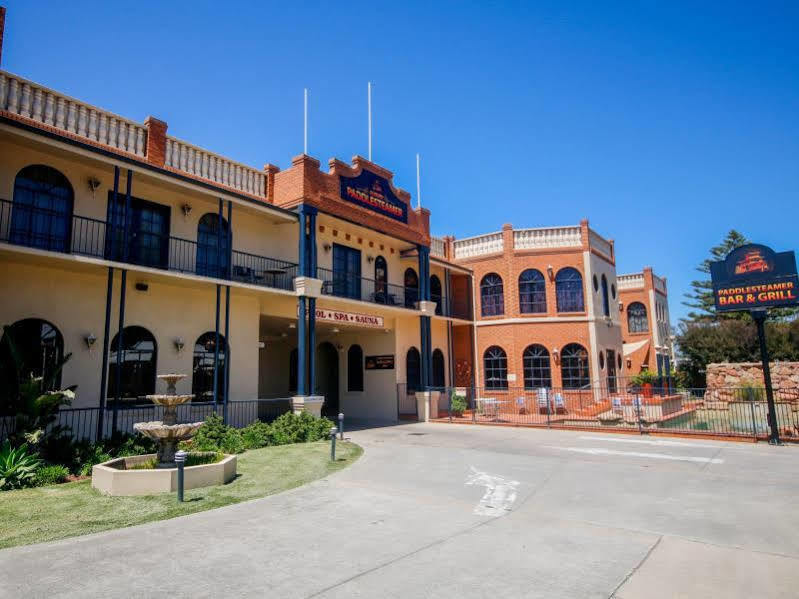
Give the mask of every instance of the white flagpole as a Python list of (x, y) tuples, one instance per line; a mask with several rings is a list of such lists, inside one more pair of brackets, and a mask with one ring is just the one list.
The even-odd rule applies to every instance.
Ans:
[(417, 209), (421, 209), (421, 202), (420, 179), (420, 155), (418, 152), (416, 155), (416, 167), (417, 189)]
[(305, 88), (304, 91), (304, 154), (307, 155), (308, 153), (308, 88)]
[(368, 83), (368, 157), (369, 161), (372, 161), (372, 105), (371, 96), (372, 84), (370, 80)]

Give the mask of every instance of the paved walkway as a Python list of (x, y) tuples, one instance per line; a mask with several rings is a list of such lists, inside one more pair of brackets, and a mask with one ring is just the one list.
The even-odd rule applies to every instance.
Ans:
[(177, 519), (48, 544), (0, 551), (0, 597), (403, 597), (535, 597), (649, 599), (681, 597), (796, 597), (799, 586), (799, 524), (797, 468), (799, 448), (574, 432), (429, 424), (413, 424), (356, 431), (352, 436), (367, 452), (355, 466), (305, 487), (276, 496)]

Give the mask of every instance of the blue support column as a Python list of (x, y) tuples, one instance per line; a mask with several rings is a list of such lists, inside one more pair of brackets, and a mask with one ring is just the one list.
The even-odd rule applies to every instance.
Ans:
[(104, 326), (103, 349), (100, 396), (96, 440), (99, 441), (104, 437), (104, 420), (106, 407), (108, 363), (110, 336), (111, 312), (113, 285), (114, 269), (109, 266), (107, 276), (107, 288), (106, 305)]
[[(229, 331), (230, 309), (230, 286), (227, 284), (225, 295), (225, 323), (224, 328), (225, 352), (223, 390), (223, 421), (227, 424), (230, 374), (231, 360), (231, 348)], [(226, 278), (230, 280), (232, 259), (232, 202), (228, 200), (227, 221), (228, 219), (227, 242)]]
[[(316, 392), (316, 333), (315, 326), (316, 298), (308, 298), (308, 351), (309, 375), (308, 392), (313, 396)], [(316, 208), (309, 206), (305, 206), (304, 209), (308, 223), (307, 251), (306, 256), (308, 263), (306, 270), (306, 276), (315, 278), (317, 273), (316, 268), (317, 252), (316, 243), (316, 218), (317, 212)]]
[(301, 295), (298, 299), (298, 314), (297, 337), (298, 346), (297, 371), (297, 395), (302, 396), (306, 395), (307, 357), (306, 315), (306, 297)]
[[(126, 293), (127, 270), (123, 269), (121, 275), (121, 288), (117, 340), (117, 346), (115, 375), (115, 395), (112, 416), (112, 435), (117, 432), (119, 403), (121, 399), (121, 367), (125, 360), (124, 351), (124, 329)], [(127, 170), (126, 196), (122, 219), (123, 225), (122, 246), (122, 261), (126, 262), (129, 257), (129, 241), (128, 243), (132, 181), (132, 170)], [(118, 182), (118, 167), (115, 172), (115, 182), (114, 201), (116, 202)]]
[[(431, 328), (429, 316), (420, 316), (421, 365), (422, 387), (425, 391), (431, 386), (432, 358)], [(418, 246), (419, 274), (419, 296), (420, 301), (430, 301), (430, 292), (429, 247), (420, 245)]]
[(298, 276), (308, 276), (307, 267), (308, 252), (307, 251), (308, 247), (306, 231), (306, 206), (301, 204), (298, 208), (299, 222), (298, 260)]

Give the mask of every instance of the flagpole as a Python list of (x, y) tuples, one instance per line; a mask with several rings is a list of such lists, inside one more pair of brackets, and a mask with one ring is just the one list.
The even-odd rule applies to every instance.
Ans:
[(308, 88), (304, 88), (304, 152), (303, 152), (306, 156), (308, 153)]
[(372, 161), (372, 102), (371, 98), (372, 84), (370, 80), (368, 83), (368, 157), (369, 161)]
[(418, 152), (416, 155), (416, 176), (417, 182), (416, 180), (417, 186), (417, 209), (421, 209), (421, 202), (420, 179), (420, 155)]

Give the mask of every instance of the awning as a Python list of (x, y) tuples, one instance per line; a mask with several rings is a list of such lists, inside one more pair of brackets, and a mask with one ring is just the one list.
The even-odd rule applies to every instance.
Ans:
[(650, 342), (649, 338), (635, 343), (629, 343), (623, 344), (623, 354), (625, 357), (631, 355), (636, 352), (642, 348), (646, 347)]

